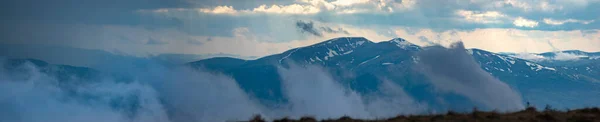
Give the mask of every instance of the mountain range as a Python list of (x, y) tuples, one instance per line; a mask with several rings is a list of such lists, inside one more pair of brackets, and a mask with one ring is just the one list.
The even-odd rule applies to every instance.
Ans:
[[(215, 73), (223, 74), (234, 79), (242, 90), (265, 106), (275, 108), (282, 104), (289, 103), (290, 99), (283, 86), (288, 75), (284, 75), (281, 70), (292, 67), (316, 66), (325, 72), (314, 71), (311, 75), (299, 77), (311, 77), (322, 74), (328, 74), (332, 79), (353, 92), (364, 95), (375, 94), (385, 94), (380, 91), (381, 86), (389, 85), (389, 81), (399, 86), (403, 92), (417, 103), (425, 105), (430, 111), (444, 111), (448, 110), (463, 111), (469, 111), (476, 107), (483, 109), (496, 109), (486, 104), (494, 101), (476, 100), (487, 95), (495, 95), (495, 91), (490, 94), (483, 94), (489, 92), (486, 88), (490, 85), (476, 80), (466, 85), (477, 90), (459, 91), (446, 90), (433, 82), (431, 77), (420, 70), (423, 60), (420, 54), (431, 47), (422, 47), (411, 43), (401, 38), (397, 38), (376, 43), (362, 37), (339, 37), (308, 46), (295, 48), (284, 52), (252, 60), (247, 60), (229, 57), (219, 57), (204, 59), (183, 64), (182, 66)], [(490, 76), (502, 82), (502, 84), (490, 84), (493, 87), (505, 84), (518, 93), (520, 104), (542, 108), (547, 105), (560, 109), (567, 109), (600, 106), (600, 76), (600, 53), (585, 52), (574, 50), (533, 54), (528, 54), (539, 58), (523, 58), (522, 54), (510, 53), (495, 53), (479, 49), (470, 49), (458, 48), (461, 54), (469, 55), (467, 59), (476, 62), (476, 66)], [(70, 83), (59, 83), (70, 91), (77, 92), (77, 84), (83, 84), (69, 79), (77, 78), (100, 83), (106, 76), (114, 77), (119, 82), (131, 82), (135, 80), (145, 80), (124, 72), (130, 71), (106, 72), (91, 68), (49, 64), (41, 60), (29, 59), (9, 59), (4, 62), (2, 71), (15, 72), (23, 71), (17, 67), (29, 61), (42, 72), (56, 76), (59, 81), (70, 81)], [(477, 77), (482, 74), (470, 74), (460, 67), (449, 70), (458, 74), (458, 79), (465, 77)], [(463, 65), (450, 62), (435, 66), (452, 68), (456, 65)], [(441, 62), (447, 59), (462, 58), (460, 56), (439, 57)], [(151, 72), (154, 70), (138, 70), (136, 72)], [(567, 60), (559, 57), (565, 55), (570, 56)], [(307, 90), (320, 90), (314, 87)], [(309, 78), (301, 80), (316, 80)], [(578, 58), (571, 58), (574, 54)], [(436, 56), (430, 59), (436, 60)]]
[[(368, 93), (376, 90), (382, 79), (389, 79), (402, 86), (405, 91), (419, 101), (423, 101), (434, 108), (458, 110), (469, 110), (473, 107), (466, 98), (449, 94), (436, 93), (436, 89), (427, 82), (428, 78), (413, 69), (419, 60), (416, 54), (424, 49), (401, 38), (376, 43), (361, 37), (340, 37), (309, 46), (292, 49), (282, 53), (268, 56), (254, 60), (246, 60), (224, 57), (208, 59), (187, 63), (193, 67), (222, 72), (233, 77), (247, 91), (261, 99), (281, 101), (285, 100), (282, 94), (280, 77), (277, 71), (277, 67), (291, 62), (302, 65), (318, 65), (324, 67), (338, 81), (361, 93)], [(524, 102), (540, 107), (551, 105), (557, 108), (565, 108), (598, 106), (600, 99), (593, 97), (600, 95), (600, 71), (599, 66), (600, 62), (599, 53), (591, 53), (573, 50), (569, 51), (541, 53), (531, 55), (539, 55), (546, 58), (546, 60), (532, 60), (522, 59), (514, 54), (502, 53), (495, 53), (479, 49), (465, 49), (465, 53), (469, 54), (478, 63), (481, 68), (496, 78), (504, 82), (521, 94)], [(582, 56), (582, 58), (569, 60), (553, 60), (554, 57), (563, 53)], [(439, 101), (441, 96), (445, 101)], [(586, 98), (585, 101), (577, 100)]]

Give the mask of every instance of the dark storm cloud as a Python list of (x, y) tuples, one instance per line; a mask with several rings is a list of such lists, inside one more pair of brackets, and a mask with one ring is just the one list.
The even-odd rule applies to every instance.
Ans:
[(322, 33), (317, 30), (314, 26), (314, 23), (311, 21), (307, 22), (301, 21), (297, 21), (296, 23), (296, 27), (301, 30), (299, 31), (303, 33), (308, 33), (312, 35), (321, 37), (322, 35)]
[(314, 22), (310, 21), (304, 22), (306, 21), (297, 21), (296, 24), (296, 28), (297, 28), (303, 33), (308, 33), (312, 35), (322, 37), (323, 33), (335, 33), (350, 34), (350, 33), (342, 28), (340, 28), (334, 29), (330, 27), (324, 26), (319, 27), (314, 25)]
[(446, 48), (441, 46), (435, 46), (427, 47), (422, 51), (418, 53), (418, 57), (417, 70), (425, 74), (430, 80), (431, 84), (441, 91), (462, 95), (470, 99), (491, 109), (508, 110), (515, 110), (523, 108), (522, 101), (520, 95), (506, 84), (499, 80), (480, 68), (478, 64), (471, 55), (467, 54), (462, 42), (457, 42), (459, 43), (452, 44), (450, 48)]
[(116, 24), (137, 25), (141, 24), (154, 25), (175, 24), (168, 21), (174, 21), (167, 18), (153, 19), (149, 17), (136, 15), (135, 11), (142, 9), (155, 9), (162, 8), (185, 7), (190, 6), (183, 0), (109, 0), (54, 0), (50, 1), (28, 0), (10, 0), (4, 1), (0, 5), (0, 14), (9, 19), (3, 19), (3, 23), (9, 22), (14, 23), (61, 24)]

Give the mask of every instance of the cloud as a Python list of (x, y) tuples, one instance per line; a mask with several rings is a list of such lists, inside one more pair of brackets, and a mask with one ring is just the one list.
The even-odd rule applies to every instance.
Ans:
[(391, 13), (397, 11), (407, 10), (411, 9), (415, 6), (416, 2), (415, 0), (403, 0), (399, 1), (393, 0), (380, 0), (376, 1), (372, 0), (338, 0), (329, 2), (325, 0), (299, 0), (289, 4), (263, 4), (247, 9), (236, 9), (232, 6), (219, 6), (207, 8), (166, 8), (150, 10), (139, 10), (139, 12), (144, 12), (165, 13), (172, 12), (193, 11), (197, 11), (201, 13), (214, 14), (236, 15), (245, 14), (256, 14), (260, 13), (271, 14), (300, 15), (313, 15), (319, 13), (349, 14), (362, 13)]
[[(462, 20), (473, 23), (492, 24), (501, 24), (506, 23), (512, 20), (512, 24), (517, 27), (524, 27), (533, 28), (538, 27), (539, 23), (538, 21), (524, 18), (525, 17), (517, 16), (519, 17), (514, 17), (510, 15), (505, 14), (499, 11), (478, 11), (464, 10), (460, 9), (460, 10), (455, 11), (455, 14), (459, 16)], [(560, 25), (562, 25), (566, 23), (578, 23), (587, 25), (595, 21), (593, 20), (579, 20), (575, 19), (557, 20), (552, 19), (548, 18), (544, 18), (543, 21), (546, 24), (555, 26)]]
[(568, 10), (572, 10), (584, 8), (588, 6), (589, 4), (595, 2), (599, 2), (596, 0), (538, 0), (534, 1), (530, 0), (506, 0), (494, 1), (478, 0), (476, 1), (484, 2), (486, 3), (485, 7), (494, 8), (515, 8), (520, 11), (528, 13), (531, 12), (542, 12), (551, 13), (560, 12)]
[[(273, 103), (261, 103), (243, 90), (233, 78), (216, 72), (207, 72), (200, 69), (192, 69), (188, 67), (165, 67), (154, 63), (145, 64), (141, 67), (131, 67), (123, 69), (127, 73), (122, 75), (136, 77), (132, 80), (120, 81), (115, 81), (113, 77), (107, 76), (100, 77), (98, 81), (94, 79), (85, 79), (73, 76), (66, 80), (60, 80), (53, 73), (41, 72), (44, 67), (38, 67), (28, 62), (21, 65), (6, 65), (4, 60), (0, 60), (1, 66), (11, 66), (11, 68), (0, 67), (0, 114), (9, 116), (0, 117), (0, 121), (47, 122), (79, 121), (144, 122), (177, 122), (200, 121), (239, 121), (246, 120), (257, 113), (268, 119), (273, 118), (314, 116), (319, 119), (336, 118), (348, 115), (354, 118), (363, 118), (390, 117), (401, 113), (406, 114), (418, 114), (426, 111), (426, 106), (416, 102), (401, 87), (390, 81), (385, 81), (377, 88), (381, 95), (362, 95), (336, 81), (324, 68), (315, 65), (305, 66), (290, 64), (286, 69), (281, 66), (277, 68), (282, 84), (281, 88), (288, 102), (279, 103), (276, 108), (268, 108), (263, 105)], [(133, 64), (125, 62), (113, 62), (117, 66)]]
[(538, 61), (545, 60), (546, 58), (540, 55), (532, 53), (520, 52), (522, 53), (518, 53), (513, 56), (514, 57), (522, 59), (534, 61)]
[[(231, 6), (219, 6), (212, 8), (198, 8), (199, 12), (211, 14), (226, 14), (230, 15), (247, 14), (255, 14), (259, 13), (276, 14), (313, 14), (317, 13), (321, 11), (320, 8), (308, 5), (293, 4), (287, 5), (268, 5), (264, 4), (252, 9), (238, 10), (237, 10)], [(163, 13), (173, 11), (173, 12), (180, 11), (190, 10), (191, 9), (178, 8), (176, 9), (163, 9), (155, 10), (152, 12)]]
[(150, 37), (152, 38), (149, 38), (147, 42), (146, 43), (146, 44), (151, 45), (160, 45), (169, 44), (169, 42), (162, 40), (154, 38)]
[(350, 34), (349, 32), (341, 28), (339, 28), (335, 29), (335, 30), (329, 27), (320, 27), (321, 30), (328, 33), (339, 33), (346, 34)]
[(196, 45), (200, 45), (205, 44), (203, 42), (195, 39), (190, 39), (186, 42), (189, 44)]
[(365, 118), (369, 116), (365, 106), (361, 97), (358, 93), (343, 87), (340, 83), (336, 81), (324, 70), (316, 66), (300, 66), (293, 64), (291, 64), (289, 69), (279, 67), (278, 72), (281, 76), (283, 92), (288, 99), (291, 106), (294, 110), (292, 115), (297, 115), (294, 117), (300, 117), (306, 115), (311, 115), (317, 118), (337, 118), (346, 115), (358, 118)]
[(555, 4), (550, 4), (549, 1), (544, 0), (537, 2), (533, 2), (522, 0), (504, 0), (504, 1), (496, 3), (497, 4), (500, 6), (508, 6), (518, 8), (524, 11), (543, 11), (552, 12), (554, 11), (563, 9), (563, 6), (562, 6)]
[[(218, 6), (211, 9), (207, 8), (202, 8), (198, 9), (199, 11), (204, 13), (219, 14), (236, 14), (239, 12), (236, 10), (231, 6)], [(170, 10), (164, 9), (159, 10), (161, 11), (157, 11), (160, 12), (167, 12)], [(175, 10), (179, 10), (181, 9), (177, 9)]]
[(306, 22), (302, 21), (298, 21), (296, 22), (296, 26), (299, 30), (300, 28), (300, 32), (307, 33), (311, 34), (315, 36), (320, 36), (318, 37), (322, 36), (322, 33), (315, 29), (317, 28), (314, 27), (314, 23), (312, 21)]
[(427, 104), (418, 102), (411, 96), (404, 91), (403, 87), (387, 79), (379, 79), (383, 82), (381, 82), (378, 87), (378, 91), (382, 94), (378, 95), (368, 96), (364, 96), (366, 103), (367, 109), (371, 114), (377, 118), (386, 118), (396, 116), (400, 114), (405, 115), (418, 114), (426, 112), (428, 108)]
[(562, 25), (566, 23), (575, 23), (586, 24), (586, 25), (591, 23), (595, 21), (593, 20), (580, 20), (572, 19), (560, 20), (556, 20), (548, 18), (544, 18), (543, 21), (545, 23), (551, 25)]
[[(0, 99), (1, 114), (0, 121), (42, 122), (88, 121), (91, 122), (110, 121), (115, 122), (169, 122), (167, 115), (157, 96), (156, 91), (149, 86), (138, 82), (126, 83), (122, 83), (111, 81), (103, 81), (95, 82), (85, 81), (74, 76), (66, 81), (61, 81), (56, 78), (57, 76), (43, 72), (39, 68), (28, 62), (21, 65), (11, 65), (22, 71), (6, 70), (7, 67), (0, 67)], [(0, 61), (0, 63), (4, 66), (6, 62)], [(3, 116), (7, 114), (12, 116)]]
[[(0, 61), (1, 66), (10, 66), (21, 70), (9, 70), (5, 67), (0, 67), (0, 107), (1, 121), (38, 122), (63, 122), (80, 121), (99, 122), (103, 121), (120, 122), (153, 122), (226, 121), (239, 121), (246, 120), (257, 114), (262, 114), (263, 110), (261, 105), (252, 100), (231, 77), (216, 73), (206, 72), (185, 67), (162, 67), (162, 65), (138, 63), (134, 65), (143, 65), (145, 67), (125, 68), (127, 74), (118, 74), (127, 77), (131, 77), (135, 79), (123, 81), (109, 76), (101, 76), (99, 80), (81, 78), (73, 74), (64, 74), (71, 78), (59, 80), (55, 74), (41, 71), (43, 67), (37, 67), (28, 62), (23, 65), (6, 65), (4, 61)], [(122, 62), (114, 62), (114, 65), (133, 65), (132, 63)]]
[(324, 26), (316, 27), (313, 21), (306, 21), (308, 22), (302, 21), (297, 21), (296, 24), (296, 28), (301, 29), (299, 30), (303, 33), (308, 33), (315, 36), (322, 37), (323, 35), (323, 33), (330, 33), (335, 34), (337, 33), (349, 35), (350, 33), (342, 28), (333, 29), (330, 27)]
[(479, 11), (458, 10), (458, 11), (454, 12), (458, 15), (462, 17), (467, 21), (479, 23), (502, 23), (503, 21), (501, 20), (499, 20), (508, 16), (503, 14), (503, 13), (496, 11), (487, 11), (483, 12)]
[(587, 57), (589, 56), (584, 55), (580, 55), (569, 53), (560, 52), (556, 52), (554, 57), (552, 57), (552, 59), (557, 60), (563, 60), (561, 61), (570, 60), (577, 60), (581, 58)]
[(262, 5), (258, 7), (253, 9), (252, 12), (274, 13), (281, 14), (313, 14), (317, 13), (321, 11), (319, 8), (313, 6), (294, 4), (290, 4), (292, 5), (272, 5), (269, 7), (266, 5)]
[(284, 95), (288, 98), (289, 110), (288, 116), (298, 118), (304, 116), (313, 116), (319, 119), (336, 118), (344, 116), (349, 116), (353, 118), (361, 118), (372, 119), (384, 117), (391, 117), (400, 114), (419, 114), (426, 111), (427, 106), (415, 101), (412, 97), (405, 93), (402, 87), (388, 80), (383, 80), (376, 90), (376, 91), (382, 94), (375, 95), (367, 94), (361, 94), (353, 90), (342, 84), (342, 82), (334, 80), (333, 76), (325, 69), (317, 65), (299, 65), (288, 62), (288, 67), (279, 66), (277, 70), (282, 81), (282, 87)]
[[(467, 48), (477, 48), (495, 52), (526, 52), (535, 53), (552, 52), (558, 50), (579, 50), (591, 52), (600, 51), (600, 47), (595, 45), (600, 45), (600, 32), (592, 30), (582, 31), (577, 30), (569, 31), (552, 31), (530, 30), (492, 28), (468, 30), (459, 30), (437, 31), (429, 29), (412, 29), (404, 27), (406, 28), (395, 28), (393, 31), (396, 37), (401, 37), (415, 44), (422, 45), (428, 45), (428, 43), (419, 41), (422, 36), (435, 43), (443, 45), (449, 45), (454, 42), (462, 41)], [(557, 49), (549, 45), (548, 42), (552, 43)]]
[[(427, 47), (416, 55), (418, 56), (417, 70), (423, 73), (428, 77), (431, 84), (439, 91), (453, 93), (464, 96), (477, 103), (481, 104), (490, 109), (496, 109), (504, 111), (510, 111), (524, 109), (520, 95), (509, 86), (503, 82), (495, 78), (487, 72), (481, 69), (476, 61), (468, 54), (467, 54), (461, 41), (453, 44), (448, 48), (440, 46), (435, 46)], [(459, 68), (462, 72), (456, 72)]]
[(514, 25), (520, 27), (526, 27), (533, 28), (537, 26), (538, 26), (538, 22), (533, 20), (526, 19), (522, 17), (517, 17), (519, 18), (516, 18), (513, 22)]
[(171, 70), (158, 67), (153, 67), (145, 71), (137, 72), (138, 73), (144, 72), (149, 73), (146, 75), (140, 74), (141, 79), (153, 84), (161, 97), (164, 105), (171, 112), (169, 115), (170, 120), (177, 122), (194, 121), (202, 122), (233, 121), (239, 121), (246, 120), (256, 114), (263, 114), (264, 109), (262, 105), (252, 99), (238, 84), (232, 77), (217, 73), (213, 73), (184, 67), (176, 68)]
[(519, 58), (527, 60), (536, 61), (554, 60), (565, 61), (572, 60), (576, 60), (587, 57), (590, 57), (586, 55), (581, 55), (570, 53), (560, 52), (552, 52), (555, 54), (552, 56), (545, 57), (543, 56), (538, 54), (532, 53), (528, 53), (524, 52), (515, 54), (513, 57)]
[(363, 4), (371, 1), (369, 0), (338, 0), (331, 2), (332, 4), (340, 6), (348, 6), (356, 4)]

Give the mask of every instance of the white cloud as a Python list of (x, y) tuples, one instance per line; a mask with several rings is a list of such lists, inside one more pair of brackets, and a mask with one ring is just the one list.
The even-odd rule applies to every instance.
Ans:
[(551, 25), (562, 25), (566, 23), (576, 23), (585, 24), (589, 24), (595, 21), (593, 20), (582, 20), (572, 19), (560, 20), (556, 20), (548, 18), (545, 18), (543, 19), (544, 23)]
[(544, 56), (533, 53), (522, 52), (515, 55), (513, 57), (519, 58), (527, 60), (535, 61), (554, 60), (566, 61), (569, 60), (578, 60), (578, 59), (587, 57), (589, 56), (569, 53), (559, 52), (554, 52), (555, 55), (552, 57), (544, 57)]
[(139, 10), (139, 12), (145, 12), (162, 13), (186, 11), (196, 11), (201, 13), (216, 14), (227, 14), (229, 15), (246, 14), (267, 13), (272, 14), (314, 14), (324, 12), (328, 12), (340, 14), (369, 13), (391, 13), (397, 11), (408, 10), (414, 8), (417, 1), (415, 0), (403, 0), (399, 1), (393, 0), (338, 0), (329, 2), (325, 0), (296, 0), (294, 4), (282, 5), (273, 4), (271, 5), (263, 4), (251, 9), (236, 9), (232, 6), (219, 6), (207, 8), (166, 8), (151, 10)]
[(258, 7), (253, 9), (252, 12), (260, 12), (269, 13), (288, 14), (313, 14), (317, 13), (321, 11), (319, 8), (313, 6), (307, 5), (292, 4), (290, 5), (273, 5), (269, 7), (266, 5), (262, 5)]
[(324, 8), (328, 10), (332, 10), (336, 8), (336, 5), (333, 4), (327, 1), (323, 0), (300, 0), (297, 2), (303, 3), (307, 3), (313, 6), (319, 6)]
[(545, 60), (545, 57), (542, 56), (537, 54), (524, 52), (520, 52), (522, 53), (518, 53), (513, 56), (514, 57), (527, 60), (534, 61), (538, 61)]
[(581, 58), (587, 57), (589, 56), (581, 55), (573, 54), (569, 53), (557, 52), (558, 53), (554, 53), (557, 54), (552, 58), (555, 60), (577, 60)]
[[(199, 12), (215, 14), (235, 14), (239, 12), (236, 10), (231, 6), (218, 6), (216, 7), (211, 9), (207, 8), (204, 8), (198, 9)], [(165, 9), (164, 11), (166, 11)]]
[(335, 13), (342, 14), (348, 14), (361, 13), (368, 12), (368, 10), (366, 9), (342, 9), (344, 10), (340, 10)]
[[(426, 42), (420, 42), (421, 38), (425, 38), (433, 43), (437, 43), (448, 46), (451, 42), (462, 41), (467, 48), (477, 48), (495, 52), (534, 52), (532, 53), (549, 52), (559, 50), (571, 50), (596, 51), (600, 51), (600, 32), (591, 29), (594, 33), (586, 34), (586, 32), (577, 30), (569, 31), (552, 31), (530, 30), (509, 29), (493, 28), (469, 30), (452, 30), (437, 32), (430, 29), (410, 29), (401, 27), (395, 29), (396, 36), (403, 38), (413, 43), (420, 45), (430, 45)], [(548, 44), (549, 41), (554, 47)]]
[[(313, 14), (317, 13), (321, 11), (319, 8), (313, 6), (307, 5), (292, 4), (290, 5), (274, 5), (268, 6), (263, 4), (255, 8), (246, 10), (237, 10), (231, 6), (219, 6), (212, 8), (200, 8), (196, 10), (199, 10), (197, 11), (202, 13), (217, 14), (226, 14), (233, 15), (243, 13), (250, 13), (248, 14), (257, 13), (265, 13), (286, 14)], [(166, 9), (157, 9), (159, 10), (155, 10), (155, 12), (167, 12), (171, 10)], [(175, 10), (181, 11), (181, 9), (172, 9)]]
[(544, 12), (553, 12), (562, 11), (566, 9), (577, 9), (577, 7), (582, 7), (587, 6), (587, 3), (573, 4), (574, 2), (567, 1), (563, 0), (501, 0), (497, 1), (489, 2), (488, 8), (494, 8), (498, 9), (498, 8), (502, 9), (507, 8), (516, 8), (524, 12), (531, 12), (535, 11)]
[(526, 19), (522, 17), (517, 17), (519, 18), (516, 18), (513, 22), (514, 25), (520, 27), (526, 27), (533, 28), (537, 26), (538, 26), (538, 22), (533, 20)]
[(596, 2), (600, 2), (600, 0), (471, 0), (471, 2), (480, 3), (484, 8), (489, 9), (510, 9), (514, 8), (521, 11), (526, 13), (531, 12), (542, 12), (553, 13), (567, 11), (575, 10), (584, 8), (589, 7), (590, 3)]
[(487, 11), (483, 12), (479, 11), (459, 10), (458, 10), (454, 13), (464, 18), (464, 20), (472, 22), (481, 23), (502, 23), (502, 20), (499, 19), (503, 18), (508, 16), (498, 11)]
[(330, 3), (332, 3), (332, 4), (340, 6), (348, 6), (356, 4), (362, 4), (370, 2), (370, 0), (337, 0)]

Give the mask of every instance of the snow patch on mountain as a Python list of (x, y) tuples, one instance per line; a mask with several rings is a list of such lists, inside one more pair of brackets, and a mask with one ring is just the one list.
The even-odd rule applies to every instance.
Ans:
[(287, 53), (289, 54), (283, 57), (283, 58), (279, 60), (280, 65), (281, 64), (283, 60), (288, 58), (290, 56), (295, 52), (299, 50), (301, 48), (296, 48), (296, 49), (289, 53)]
[(388, 42), (392, 43), (399, 47), (403, 49), (416, 49), (416, 50), (420, 49), (419, 46), (418, 46), (407, 41), (401, 38), (395, 38), (389, 41)]
[[(501, 59), (508, 64), (508, 63), (513, 64), (517, 63), (516, 62), (513, 58), (509, 57), (505, 57), (500, 55), (496, 55), (497, 57)], [(511, 66), (510, 64), (509, 66)]]
[(361, 62), (358, 66), (362, 65), (372, 60), (376, 59), (380, 57), (380, 55), (379, 55), (375, 56), (375, 57), (365, 61)]
[(349, 54), (353, 52), (353, 50), (349, 50), (351, 51), (347, 51), (341, 54), (345, 55)]
[(529, 67), (530, 65), (531, 70), (539, 71), (543, 69), (556, 71), (556, 69), (554, 68), (546, 67), (535, 63), (529, 62), (525, 62)]
[(471, 49), (467, 49), (467, 53), (471, 55), (473, 55), (473, 50)]

